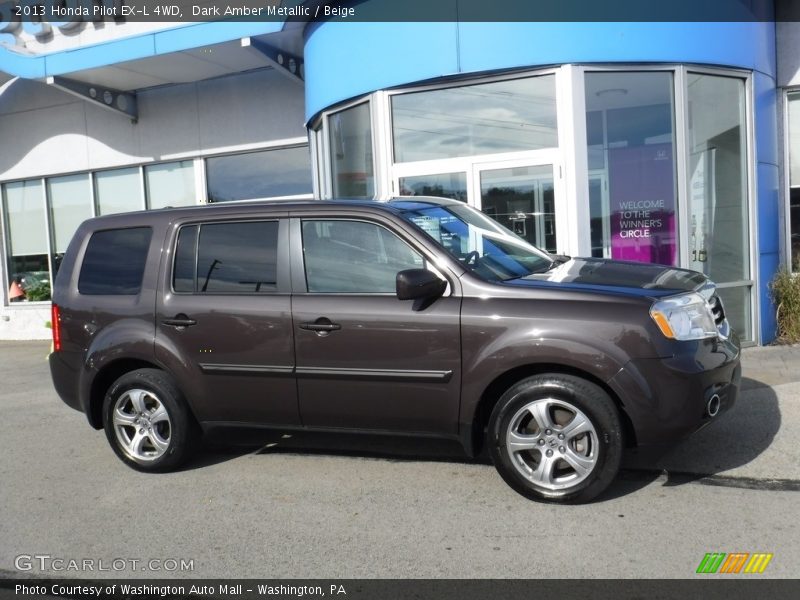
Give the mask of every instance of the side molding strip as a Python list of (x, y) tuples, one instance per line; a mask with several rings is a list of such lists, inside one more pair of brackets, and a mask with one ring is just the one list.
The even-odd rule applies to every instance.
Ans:
[(425, 370), (402, 370), (380, 369), (334, 368), (297, 367), (296, 371), (297, 375), (303, 377), (338, 378), (376, 380), (395, 380), (410, 381), (447, 382), (452, 376), (452, 370), (443, 371)]
[(454, 371), (424, 370), (368, 369), (299, 367), (295, 368), (288, 366), (219, 364), (201, 363), (199, 365), (204, 372), (211, 373), (253, 373), (269, 375), (286, 375), (295, 374), (299, 377), (310, 378), (356, 379), (367, 380), (391, 380), (447, 383), (451, 378)]
[(201, 363), (199, 365), (204, 372), (212, 372), (249, 373), (272, 374), (293, 374), (294, 368), (290, 366), (254, 365), (217, 364)]

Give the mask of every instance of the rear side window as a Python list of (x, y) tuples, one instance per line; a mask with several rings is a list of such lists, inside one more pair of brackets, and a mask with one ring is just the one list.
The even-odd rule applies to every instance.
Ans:
[(85, 295), (135, 295), (140, 292), (152, 231), (150, 227), (140, 227), (99, 231), (92, 234), (85, 253), (79, 277), (78, 288), (79, 293)]
[(187, 226), (180, 229), (173, 272), (173, 287), (176, 292), (229, 294), (244, 293), (267, 293), (277, 291), (277, 246), (279, 225), (277, 221), (261, 221), (257, 222), (219, 223)]

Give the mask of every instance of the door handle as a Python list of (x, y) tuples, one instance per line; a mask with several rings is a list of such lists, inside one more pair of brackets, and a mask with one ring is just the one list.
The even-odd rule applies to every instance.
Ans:
[(181, 313), (172, 318), (165, 319), (161, 321), (165, 325), (174, 327), (178, 329), (182, 329), (186, 327), (194, 325), (197, 323), (196, 320), (189, 318), (186, 314)]
[(305, 322), (298, 325), (302, 329), (319, 333), (328, 333), (339, 330), (341, 329), (341, 325), (330, 321), (330, 320), (325, 317), (321, 317), (312, 322)]

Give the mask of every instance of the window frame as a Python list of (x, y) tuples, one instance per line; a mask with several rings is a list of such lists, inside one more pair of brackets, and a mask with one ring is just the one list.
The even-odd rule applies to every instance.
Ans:
[(779, 109), (783, 125), (782, 130), (783, 138), (782, 142), (783, 164), (784, 165), (782, 177), (783, 185), (783, 201), (780, 205), (782, 212), (782, 231), (780, 248), (781, 262), (794, 276), (800, 276), (800, 264), (797, 270), (793, 269), (791, 211), (791, 196), (792, 188), (800, 188), (800, 180), (793, 187), (791, 176), (791, 134), (790, 103), (789, 96), (798, 94), (798, 102), (800, 102), (800, 84), (783, 88), (780, 96), (782, 105)]
[(562, 125), (559, 112), (559, 102), (560, 86), (559, 77), (561, 70), (560, 66), (540, 69), (530, 69), (484, 77), (469, 76), (442, 83), (417, 86), (406, 86), (384, 92), (381, 104), (386, 112), (386, 125), (388, 129), (388, 156), (389, 164), (395, 169), (399, 168), (405, 171), (412, 171), (416, 167), (424, 168), (428, 165), (434, 163), (445, 164), (449, 161), (461, 161), (465, 159), (473, 159), (477, 157), (493, 162), (497, 156), (499, 161), (506, 157), (514, 157), (549, 152), (559, 146), (513, 151), (507, 151), (479, 154), (470, 154), (451, 157), (437, 158), (400, 162), (396, 160), (393, 134), (394, 124), (392, 109), (392, 100), (397, 96), (418, 94), (457, 88), (464, 88), (496, 83), (532, 79), (549, 76), (553, 76), (555, 96), (554, 100), (556, 116), (556, 137), (560, 142)]
[[(172, 240), (169, 246), (171, 254), (167, 271), (167, 282), (170, 293), (178, 296), (209, 297), (221, 296), (230, 297), (259, 297), (289, 294), (287, 283), (288, 277), (286, 273), (287, 269), (288, 227), (287, 219), (280, 215), (266, 215), (264, 216), (253, 216), (238, 218), (232, 217), (217, 219), (210, 219), (196, 218), (179, 222), (173, 227)], [(261, 292), (233, 292), (215, 291), (201, 292), (196, 290), (189, 292), (176, 290), (174, 283), (175, 267), (177, 256), (177, 249), (181, 230), (188, 227), (197, 226), (197, 241), (194, 258), (195, 289), (197, 285), (197, 274), (200, 233), (203, 225), (242, 224), (240, 223), (254, 223), (272, 222), (278, 222), (278, 228), (276, 239), (276, 280), (275, 289)]]
[(448, 284), (442, 297), (448, 297), (455, 294), (453, 281), (442, 266), (440, 261), (432, 257), (430, 252), (413, 238), (389, 223), (378, 218), (372, 218), (362, 215), (320, 214), (293, 214), (290, 219), (290, 245), (292, 293), (314, 296), (338, 296), (355, 297), (359, 296), (396, 298), (396, 292), (312, 292), (308, 290), (304, 248), (303, 245), (302, 228), (304, 221), (340, 221), (361, 222), (381, 227), (398, 238), (423, 258), (424, 264), (423, 268), (434, 273)]
[(3, 307), (16, 309), (35, 308), (49, 305), (53, 300), (29, 301), (14, 303), (10, 302), (9, 289), (11, 284), (9, 262), (12, 257), (8, 252), (10, 241), (10, 225), (7, 215), (6, 186), (10, 184), (37, 181), (40, 186), (41, 196), (40, 200), (44, 214), (45, 226), (46, 256), (48, 268), (48, 277), (51, 289), (51, 299), (54, 282), (53, 271), (53, 252), (51, 218), (46, 186), (46, 177), (31, 177), (22, 179), (16, 179), (0, 182), (0, 233), (2, 233), (2, 243), (0, 243), (0, 255), (2, 262), (0, 269), (2, 273), (2, 283), (3, 287), (2, 294)]
[[(313, 163), (316, 158), (315, 151), (315, 144), (312, 140), (306, 139), (302, 141), (283, 141), (279, 144), (239, 150), (234, 152), (207, 154), (199, 157), (202, 167), (202, 185), (204, 196), (204, 203), (211, 204), (226, 204), (262, 200), (297, 199), (313, 199), (316, 193), (315, 168)], [(307, 148), (309, 152), (309, 171), (312, 188), (311, 193), (279, 196), (269, 196), (223, 201), (211, 201), (209, 193), (208, 160), (260, 153), (265, 153), (283, 150), (297, 149), (298, 148)]]
[[(139, 296), (142, 292), (150, 254), (153, 244), (154, 229), (152, 225), (133, 225), (126, 227), (115, 227), (93, 230), (86, 241), (85, 245), (80, 254), (80, 268), (76, 270), (75, 289), (79, 296), (93, 297), (102, 296), (127, 297)], [(81, 291), (80, 287), (83, 270), (86, 264), (86, 258), (95, 235), (113, 231), (120, 231), (133, 230), (136, 229), (144, 229), (149, 230), (150, 234), (146, 250), (141, 279), (138, 286), (138, 290), (134, 293), (126, 294), (114, 293), (116, 294), (106, 294), (88, 293)]]

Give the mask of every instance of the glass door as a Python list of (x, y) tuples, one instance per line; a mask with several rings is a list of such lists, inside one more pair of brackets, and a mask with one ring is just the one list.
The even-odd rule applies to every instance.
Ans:
[(533, 245), (553, 253), (559, 253), (557, 230), (557, 189), (558, 185), (553, 164), (507, 163), (475, 164), (473, 178), (475, 187), (476, 206), (489, 216), (496, 220)]

